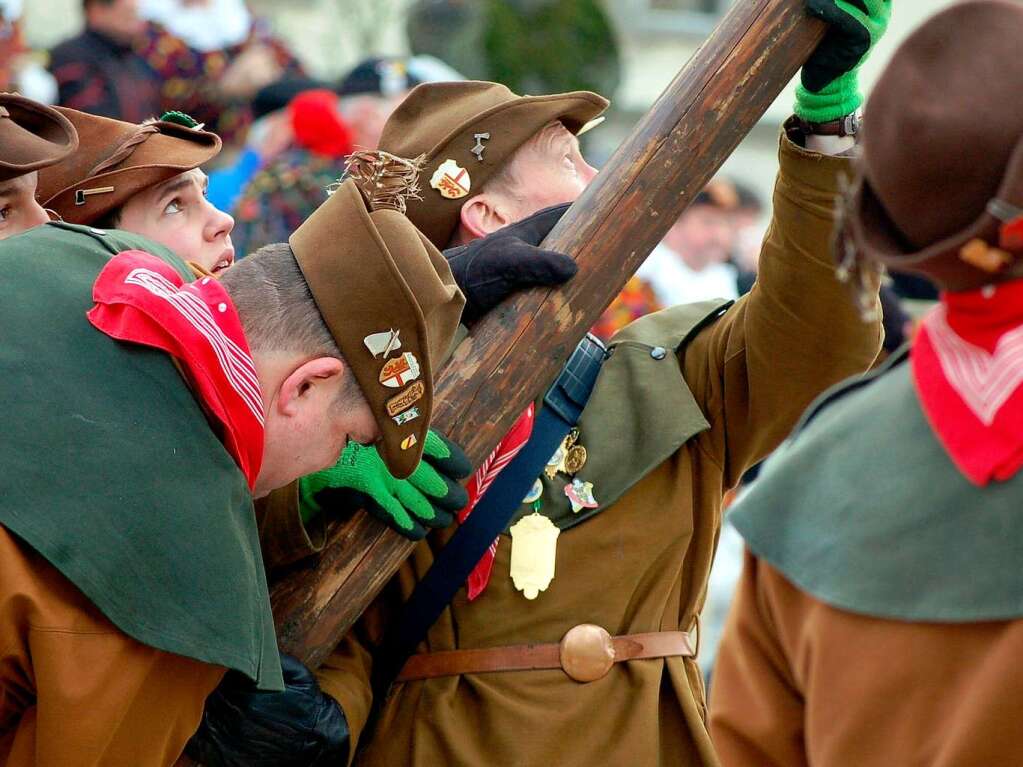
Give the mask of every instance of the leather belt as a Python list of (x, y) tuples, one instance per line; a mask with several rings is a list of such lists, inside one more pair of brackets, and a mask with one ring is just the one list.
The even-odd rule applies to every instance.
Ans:
[(400, 682), (473, 673), (552, 669), (561, 669), (571, 678), (580, 682), (590, 682), (604, 677), (615, 662), (678, 656), (693, 657), (695, 652), (688, 634), (681, 631), (644, 633), (612, 637), (604, 628), (590, 624), (581, 624), (568, 631), (560, 643), (520, 645), (423, 653), (411, 656), (396, 679)]

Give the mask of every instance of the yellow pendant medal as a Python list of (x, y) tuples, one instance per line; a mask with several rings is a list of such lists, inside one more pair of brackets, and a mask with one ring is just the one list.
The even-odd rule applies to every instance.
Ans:
[[(554, 578), (558, 537), (561, 530), (548, 518), (539, 512), (542, 506), (543, 482), (538, 478), (522, 503), (533, 504), (533, 513), (521, 519), (509, 529), (512, 540), (510, 571), (514, 586), (529, 600), (535, 600), (539, 593), (546, 590)], [(587, 457), (585, 448), (577, 444), (580, 430), (574, 429), (565, 438), (546, 465), (544, 472), (549, 479), (554, 480), (558, 473), (573, 474), (582, 469)], [(567, 492), (574, 484), (570, 483), (565, 489), (572, 502), (573, 510), (577, 512), (584, 506), (576, 507), (578, 500)], [(585, 483), (589, 492), (588, 500), (596, 505), (592, 498), (592, 484)]]

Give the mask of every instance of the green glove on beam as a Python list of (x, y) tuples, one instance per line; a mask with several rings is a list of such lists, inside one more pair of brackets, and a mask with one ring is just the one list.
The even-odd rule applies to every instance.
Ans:
[(437, 432), (430, 430), (424, 443), (423, 459), (409, 478), (400, 481), (390, 474), (376, 447), (349, 442), (335, 466), (302, 478), (299, 482), (300, 500), (303, 521), (307, 522), (325, 509), (361, 507), (407, 538), (417, 541), (425, 536), (428, 528), (446, 527), (453, 522), (454, 514), (468, 503), (468, 495), (458, 482), (471, 474), (472, 468), (461, 449)]
[(795, 114), (806, 121), (816, 123), (830, 122), (852, 113), (862, 105), (864, 98), (859, 86), (858, 75), (860, 67), (887, 28), (891, 13), (891, 0), (806, 0), (806, 12), (830, 25), (822, 41), (802, 68), (801, 81), (796, 90)]

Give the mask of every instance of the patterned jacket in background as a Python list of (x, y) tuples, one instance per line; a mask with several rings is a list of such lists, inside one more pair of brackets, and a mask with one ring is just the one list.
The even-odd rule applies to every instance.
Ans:
[(606, 343), (614, 334), (635, 320), (664, 308), (657, 299), (649, 283), (635, 275), (628, 281), (619, 294), (604, 312), (590, 331)]
[(267, 244), (287, 241), (290, 235), (327, 197), (326, 189), (343, 173), (343, 160), (322, 156), (300, 148), (294, 148), (285, 151), (257, 173), (244, 188), (232, 214), (237, 221), (231, 237), (240, 258)]
[(281, 40), (275, 37), (257, 20), (248, 39), (244, 42), (226, 49), (207, 52), (196, 51), (158, 24), (148, 23), (134, 50), (160, 78), (160, 100), (163, 111), (176, 110), (185, 112), (220, 136), (226, 147), (240, 146), (253, 119), (250, 104), (243, 102), (224, 102), (216, 95), (214, 86), (233, 60), (248, 46), (258, 44), (270, 48), (282, 70), (282, 78), (304, 77), (304, 68)]
[(159, 75), (137, 52), (94, 30), (87, 29), (80, 34), (59, 44), (50, 53), (50, 70), (57, 82), (59, 105), (111, 118), (137, 123), (163, 113)]

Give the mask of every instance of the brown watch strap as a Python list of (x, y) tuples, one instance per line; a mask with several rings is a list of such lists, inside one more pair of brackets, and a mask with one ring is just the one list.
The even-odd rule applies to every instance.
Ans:
[(845, 137), (857, 135), (860, 129), (862, 120), (859, 112), (855, 112), (834, 120), (821, 123), (810, 122), (797, 117), (799, 127), (805, 135), (819, 135)]

